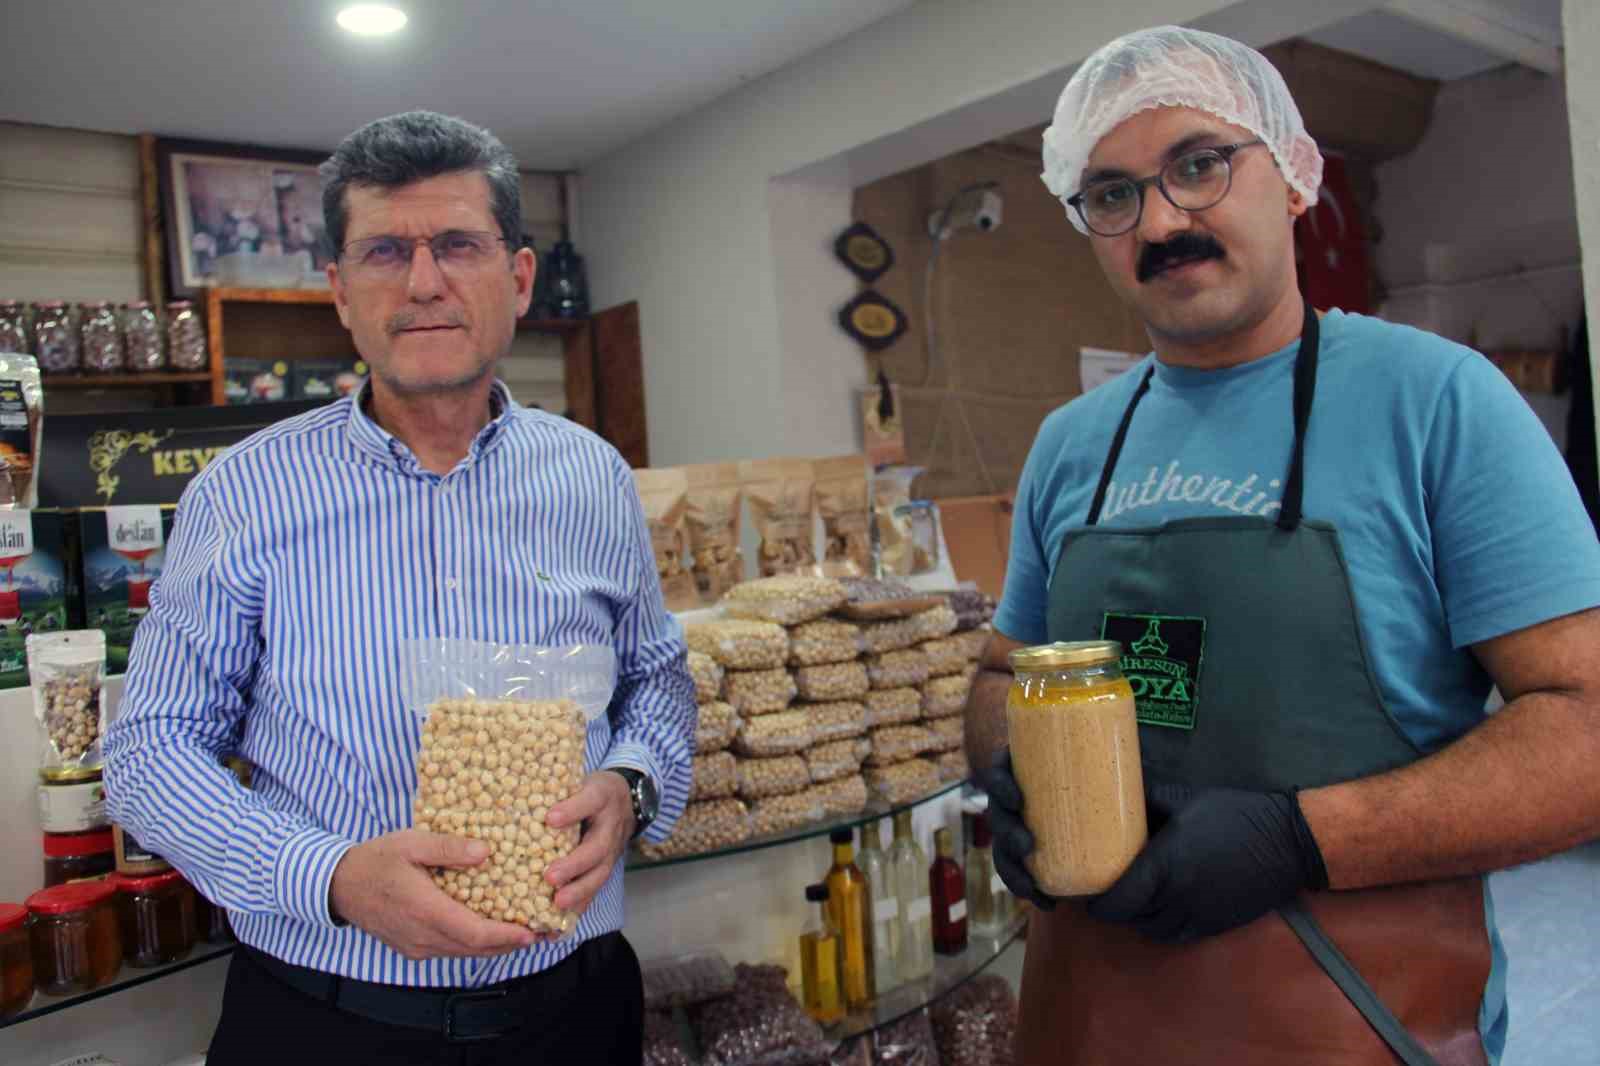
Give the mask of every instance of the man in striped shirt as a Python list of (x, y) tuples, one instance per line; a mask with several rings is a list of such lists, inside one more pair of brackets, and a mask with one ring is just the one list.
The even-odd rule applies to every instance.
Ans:
[[(105, 741), (111, 817), (228, 911), (239, 937), (208, 1062), (215, 1066), (255, 1063), (635, 1063), (640, 1060), (641, 992), (637, 960), (623, 938), (622, 855), (631, 836), (664, 839), (687, 802), (695, 708), (680, 629), (663, 606), (646, 526), (627, 464), (606, 443), (568, 421), (517, 406), (493, 373), (530, 301), (537, 262), (520, 241), (519, 174), (512, 154), (487, 131), (436, 114), (413, 112), (377, 121), (349, 136), (323, 168), (325, 221), (338, 258), (328, 269), (338, 312), (372, 374), (360, 394), (279, 424), (239, 444), (194, 480), (181, 501), (165, 570), (133, 649), (120, 713)], [(548, 869), (557, 907), (582, 913), (575, 935), (558, 941), (479, 916), (434, 886), (428, 867), (472, 868), (486, 859), (483, 843), (410, 829), (420, 725), (400, 699), (401, 641), (424, 636), (552, 646), (609, 645), (617, 655), (618, 683), (608, 712), (589, 731), (588, 774), (577, 793), (548, 812), (551, 827), (583, 826), (579, 847)], [(220, 764), (233, 751), (254, 765), (253, 790), (244, 790)]]

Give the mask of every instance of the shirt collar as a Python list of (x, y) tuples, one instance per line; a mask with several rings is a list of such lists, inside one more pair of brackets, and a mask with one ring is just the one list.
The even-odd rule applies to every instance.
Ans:
[[(410, 449), (376, 422), (366, 410), (370, 400), (371, 383), (368, 379), (351, 399), (346, 435), (358, 450), (408, 472), (426, 473)], [(469, 464), (478, 460), (504, 436), (502, 431), (518, 406), (506, 385), (498, 379), (493, 382), (490, 394), (490, 420), (476, 436), (463, 463)]]

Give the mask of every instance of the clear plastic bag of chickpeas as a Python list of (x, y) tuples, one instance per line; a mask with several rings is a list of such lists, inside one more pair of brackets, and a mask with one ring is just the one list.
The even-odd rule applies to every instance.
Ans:
[(101, 761), (101, 740), (106, 724), (100, 688), (106, 673), (106, 641), (102, 629), (64, 631), (26, 636), (25, 647), (27, 668), (41, 740), (40, 769), (72, 769), (98, 766)]
[(575, 928), (580, 914), (557, 909), (543, 873), (548, 866), (578, 845), (578, 827), (556, 830), (545, 823), (550, 808), (573, 795), (602, 754), (602, 739), (590, 726), (606, 712), (616, 681), (616, 658), (611, 648), (591, 644), (556, 648), (443, 639), (402, 641), (402, 695), (406, 706), (418, 719), (420, 736), (412, 823), (416, 828), (484, 840), (492, 847), (488, 860), (472, 869), (434, 869), (433, 880), (444, 892), (484, 917), (523, 925), (541, 933), (565, 936)]

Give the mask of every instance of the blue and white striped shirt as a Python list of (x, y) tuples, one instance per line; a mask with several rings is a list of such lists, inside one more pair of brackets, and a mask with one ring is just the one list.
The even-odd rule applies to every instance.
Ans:
[[(240, 940), (286, 961), (360, 979), (416, 986), (481, 986), (547, 968), (569, 955), (580, 941), (620, 928), (624, 919), (621, 862), (566, 940), (495, 958), (408, 960), (359, 928), (333, 925), (327, 900), (334, 867), (353, 844), (411, 825), (420, 724), (401, 702), (399, 644), (407, 638), (450, 637), (510, 644), (611, 646), (617, 655), (618, 685), (608, 712), (590, 730), (588, 767), (630, 766), (647, 772), (661, 789), (661, 812), (645, 839), (662, 840), (682, 813), (689, 793), (695, 705), (680, 626), (663, 607), (648, 530), (628, 466), (607, 443), (568, 421), (517, 405), (497, 382), (497, 414), (448, 476), (432, 474), (349, 398), (272, 426), (232, 448), (191, 482), (179, 506), (165, 566), (135, 640), (120, 710), (104, 741), (110, 816), (227, 910)], [(235, 751), (254, 766), (253, 789), (242, 789), (220, 760)]]

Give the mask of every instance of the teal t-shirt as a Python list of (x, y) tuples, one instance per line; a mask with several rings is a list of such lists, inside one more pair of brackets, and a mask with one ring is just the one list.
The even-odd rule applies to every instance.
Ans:
[[(1335, 525), (1349, 570), (1358, 621), (1384, 701), (1401, 727), (1424, 752), (1437, 750), (1482, 721), (1491, 680), (1468, 650), (1469, 645), (1600, 604), (1600, 544), (1558, 449), (1527, 403), (1489, 361), (1474, 351), (1423, 331), (1335, 311), (1324, 316), (1316, 395), (1306, 442), (1303, 514)], [(1168, 366), (1148, 357), (1129, 372), (1051, 413), (1038, 433), (1020, 479), (1004, 593), (993, 624), (1001, 634), (1027, 644), (1045, 641), (1048, 585), (1066, 532), (1083, 527), (1118, 421), (1150, 364), (1156, 366), (1150, 389), (1138, 407), (1102, 507), (1101, 525), (1148, 528), (1174, 519), (1224, 515), (1276, 516), (1293, 439), (1292, 382), (1298, 342), (1263, 359), (1216, 372)], [(1498, 1061), (1505, 1037), (1504, 957), (1495, 934), (1495, 960), (1480, 1020), (1491, 1055)]]

